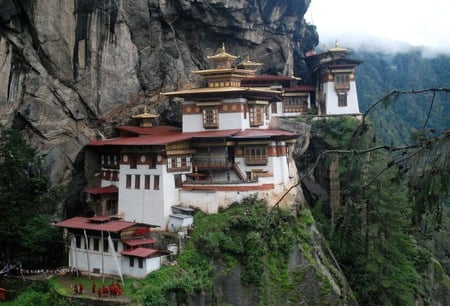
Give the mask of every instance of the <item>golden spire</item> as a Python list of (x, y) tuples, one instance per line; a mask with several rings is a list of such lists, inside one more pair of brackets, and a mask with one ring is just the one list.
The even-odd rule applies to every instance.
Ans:
[(152, 119), (158, 118), (160, 114), (156, 114), (148, 112), (147, 106), (144, 107), (144, 112), (140, 114), (134, 115), (131, 117), (140, 120), (140, 127), (151, 127), (152, 125)]

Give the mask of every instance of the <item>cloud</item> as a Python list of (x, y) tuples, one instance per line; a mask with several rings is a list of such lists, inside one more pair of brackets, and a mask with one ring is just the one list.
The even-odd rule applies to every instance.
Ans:
[(372, 1), (350, 0), (331, 1), (327, 0), (311, 0), (310, 7), (305, 16), (306, 20), (316, 26), (322, 43), (328, 43), (335, 40), (342, 41), (341, 47), (346, 41), (353, 47), (367, 47), (386, 52), (405, 52), (412, 46), (422, 48), (425, 53), (450, 54), (450, 28), (448, 24), (448, 12), (450, 12), (450, 0), (430, 0), (426, 2), (415, 0), (384, 0)]

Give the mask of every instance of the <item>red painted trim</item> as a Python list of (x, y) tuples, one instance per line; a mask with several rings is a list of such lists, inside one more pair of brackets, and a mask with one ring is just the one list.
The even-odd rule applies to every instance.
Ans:
[(274, 184), (261, 184), (263, 185), (242, 186), (210, 185), (199, 185), (183, 186), (182, 190), (188, 190), (186, 191), (195, 190), (205, 190), (226, 191), (253, 191), (270, 190), (275, 188)]

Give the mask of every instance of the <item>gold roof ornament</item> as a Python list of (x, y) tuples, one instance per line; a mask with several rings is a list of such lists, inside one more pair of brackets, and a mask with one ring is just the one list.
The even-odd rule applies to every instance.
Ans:
[(339, 47), (338, 39), (337, 41), (336, 39), (334, 48), (332, 48), (328, 51), (335, 52), (344, 52), (348, 51), (348, 49)]
[(141, 120), (140, 121), (140, 127), (152, 127), (152, 119), (158, 118), (160, 114), (156, 114), (148, 112), (147, 107), (146, 105), (143, 113), (135, 115), (132, 116), (132, 118)]
[(222, 47), (220, 52), (216, 54), (211, 56), (207, 56), (207, 58), (215, 61), (216, 63), (216, 69), (231, 68), (232, 62), (240, 57), (227, 53), (225, 48), (225, 44), (223, 43), (222, 42)]
[(245, 69), (251, 69), (256, 70), (262, 65), (261, 63), (250, 60), (250, 58), (251, 57), (247, 56), (247, 60), (244, 61), (239, 64), (239, 66), (241, 66)]
[(211, 56), (207, 56), (208, 59), (218, 60), (229, 59), (234, 59), (232, 60), (239, 58), (239, 56), (235, 56), (230, 54), (226, 52), (225, 45), (226, 44), (222, 43), (222, 47), (220, 52), (216, 54)]

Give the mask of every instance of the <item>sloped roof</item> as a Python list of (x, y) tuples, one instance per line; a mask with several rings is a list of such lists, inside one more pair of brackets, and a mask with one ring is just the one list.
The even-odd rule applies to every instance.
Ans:
[(148, 237), (140, 237), (142, 238), (128, 239), (122, 241), (123, 243), (132, 247), (140, 245), (152, 244), (156, 242), (157, 241), (152, 238)]
[(120, 232), (126, 229), (136, 225), (138, 223), (118, 220), (114, 220), (102, 223), (92, 222), (91, 218), (81, 217), (74, 217), (57, 223), (56, 226), (61, 227), (73, 229), (82, 229), (99, 231)]
[(109, 194), (118, 193), (118, 189), (117, 186), (113, 185), (109, 185), (111, 186), (92, 188), (87, 188), (83, 190), (83, 192), (91, 194), (99, 195), (102, 194)]
[(278, 136), (282, 136), (286, 137), (293, 138), (299, 137), (299, 135), (295, 133), (284, 130), (270, 129), (248, 129), (241, 131), (233, 136), (232, 138), (269, 138)]
[[(259, 138), (263, 137), (268, 138), (278, 136), (283, 136), (291, 138), (298, 137), (298, 134), (283, 130), (273, 129), (249, 129), (243, 130), (239, 129), (213, 130), (194, 132), (187, 132), (183, 133), (179, 128), (165, 126), (161, 128), (155, 127), (154, 133), (151, 132), (152, 128), (127, 127), (118, 128), (132, 132), (137, 136), (124, 136), (110, 139), (100, 140), (94, 140), (88, 143), (89, 146), (141, 146), (164, 145), (181, 141), (196, 139), (219, 138), (250, 138), (254, 137)], [(102, 190), (93, 189), (91, 193), (100, 194)]]
[(279, 95), (279, 91), (274, 90), (255, 87), (203, 87), (205, 88), (189, 89), (171, 92), (162, 93), (162, 95), (169, 96), (186, 96), (196, 94), (209, 94), (216, 93), (221, 94), (230, 93), (255, 93), (260, 94)]
[(118, 125), (117, 130), (126, 132), (137, 135), (153, 135), (171, 133), (181, 132), (181, 129), (177, 127), (173, 126), (170, 126), (162, 125), (160, 126), (145, 127), (129, 126), (119, 126)]
[(302, 91), (303, 92), (313, 92), (315, 91), (315, 87), (311, 85), (298, 85), (298, 86), (286, 88), (284, 88), (282, 89), (286, 92), (298, 92)]
[(159, 252), (157, 251), (159, 250), (149, 248), (139, 247), (138, 248), (127, 250), (122, 251), (121, 253), (122, 255), (138, 257), (142, 258), (146, 258)]

